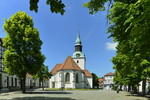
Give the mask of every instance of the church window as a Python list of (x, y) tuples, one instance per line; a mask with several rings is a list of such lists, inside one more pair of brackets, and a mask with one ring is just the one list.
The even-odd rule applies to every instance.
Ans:
[(79, 63), (78, 59), (77, 62), (78, 63)]
[(79, 83), (79, 78), (77, 73), (76, 76), (76, 83)]
[(65, 82), (69, 82), (70, 80), (70, 74), (68, 73), (66, 73), (65, 78)]

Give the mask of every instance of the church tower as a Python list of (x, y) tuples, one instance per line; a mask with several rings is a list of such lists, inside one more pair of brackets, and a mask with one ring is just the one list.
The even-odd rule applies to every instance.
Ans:
[(74, 60), (82, 70), (85, 70), (85, 64), (86, 60), (85, 56), (82, 51), (82, 43), (80, 38), (80, 34), (78, 32), (77, 38), (75, 44), (75, 52), (74, 52), (72, 57)]

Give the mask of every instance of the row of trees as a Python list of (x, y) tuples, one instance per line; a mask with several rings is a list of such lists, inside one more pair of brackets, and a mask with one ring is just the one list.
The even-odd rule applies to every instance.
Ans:
[(41, 53), (40, 49), (41, 50), (42, 41), (40, 39), (38, 30), (34, 27), (33, 19), (24, 12), (17, 12), (16, 14), (11, 16), (9, 19), (5, 20), (4, 26), (3, 26), (5, 33), (7, 33), (6, 37), (3, 38), (3, 45), (5, 49), (3, 63), (4, 71), (10, 75), (17, 75), (22, 81), (22, 92), (25, 93), (25, 87), (26, 75), (29, 74), (34, 76), (34, 78), (39, 78), (39, 79), (42, 83), (44, 79), (48, 79), (50, 76), (49, 72), (48, 71), (48, 66), (46, 66), (43, 64), (45, 59), (45, 56)]
[[(110, 25), (108, 29), (108, 33), (111, 33), (110, 37), (113, 37), (115, 42), (117, 41), (118, 43), (116, 55), (112, 60), (114, 64), (114, 69), (116, 69), (116, 75), (115, 80), (116, 84), (137, 86), (141, 80), (143, 83), (143, 96), (145, 93), (145, 84), (146, 78), (150, 76), (150, 56), (149, 58), (150, 50), (150, 44), (149, 46), (150, 41), (149, 36), (150, 38), (150, 26), (149, 28), (150, 22), (150, 1), (148, 0), (92, 0), (84, 4), (84, 7), (88, 8), (91, 14), (95, 14), (99, 11), (105, 10), (105, 6), (106, 2), (110, 11), (108, 14), (108, 20), (110, 21)], [(19, 12), (8, 20), (5, 21), (4, 29), (7, 35), (4, 39), (4, 45), (6, 49), (4, 57), (4, 65), (6, 72), (11, 74), (15, 73), (18, 76), (24, 80), (26, 73), (32, 74), (36, 74), (36, 72), (40, 70), (45, 58), (40, 51), (40, 47), (42, 43), (40, 39), (39, 40), (39, 35), (37, 29), (33, 27), (32, 17), (27, 16), (25, 12)], [(52, 12), (64, 14), (65, 10), (64, 11), (65, 6), (62, 0), (46, 0), (46, 4), (50, 6), (51, 13)], [(39, 0), (30, 0), (30, 10), (38, 11), (38, 4)], [(10, 61), (13, 62), (14, 63), (10, 63)], [(31, 67), (34, 65), (34, 68)], [(13, 65), (14, 67), (10, 67)]]
[(149, 46), (150, 40), (150, 26), (149, 28), (150, 22), (150, 0), (93, 0), (85, 4), (85, 7), (89, 8), (91, 14), (97, 13), (100, 10), (104, 10), (105, 8), (104, 4), (107, 3), (109, 4), (110, 12), (108, 13), (108, 17), (107, 17), (110, 22), (110, 25), (108, 29), (108, 33), (111, 33), (110, 37), (113, 37), (115, 42), (118, 42), (116, 56), (112, 58), (112, 61), (114, 65), (113, 68), (116, 69), (116, 74), (115, 79), (114, 79), (116, 84), (134, 86), (132, 87), (137, 87), (139, 84), (139, 82), (143, 81), (142, 90), (143, 88), (143, 95), (145, 95), (145, 90), (146, 80), (150, 75), (150, 44)]

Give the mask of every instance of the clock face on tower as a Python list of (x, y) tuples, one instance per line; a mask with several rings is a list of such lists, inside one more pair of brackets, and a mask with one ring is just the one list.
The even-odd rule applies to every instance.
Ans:
[(80, 54), (76, 54), (76, 57), (80, 57)]

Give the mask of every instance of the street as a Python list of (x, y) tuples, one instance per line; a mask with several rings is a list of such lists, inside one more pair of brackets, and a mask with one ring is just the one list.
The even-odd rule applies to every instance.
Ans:
[(28, 90), (26, 94), (22, 94), (21, 91), (17, 92), (11, 92), (7, 94), (0, 94), (0, 100), (150, 100), (149, 98), (141, 97), (137, 96), (133, 96), (126, 92), (122, 92), (122, 91), (118, 93), (116, 93), (116, 91), (97, 90), (66, 90), (62, 91), (58, 90), (47, 90), (43, 91), (41, 90), (37, 90), (32, 92)]

